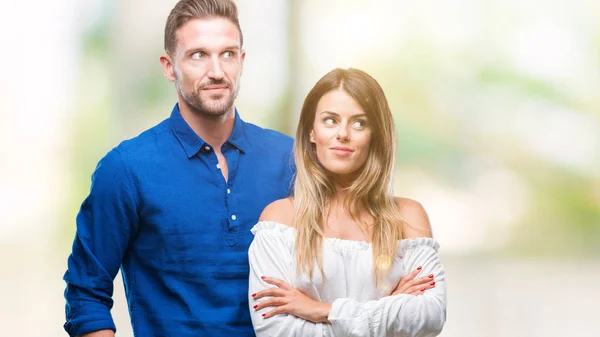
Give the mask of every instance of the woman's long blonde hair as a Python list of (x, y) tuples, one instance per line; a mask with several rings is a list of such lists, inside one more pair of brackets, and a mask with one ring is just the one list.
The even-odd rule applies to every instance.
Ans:
[(322, 166), (317, 158), (315, 146), (310, 140), (310, 133), (313, 128), (318, 101), (328, 92), (341, 89), (356, 100), (367, 115), (368, 122), (372, 130), (369, 154), (364, 166), (357, 173), (356, 178), (349, 186), (345, 187), (347, 197), (344, 201), (344, 208), (353, 220), (365, 225), (361, 220), (358, 213), (360, 207), (364, 207), (374, 220), (372, 227), (373, 271), (376, 284), (389, 270), (396, 250), (397, 240), (402, 238), (402, 220), (394, 199), (391, 181), (393, 170), (396, 146), (396, 139), (393, 118), (383, 90), (374, 78), (359, 69), (337, 69), (329, 72), (318, 81), (306, 97), (300, 115), (294, 147), (294, 157), (297, 169), (294, 186), (294, 222), (297, 234), (295, 247), (298, 272), (307, 272), (312, 280), (315, 260), (324, 279), (321, 250), (324, 233), (323, 229), (327, 218), (326, 211), (336, 191), (335, 181), (329, 172)]

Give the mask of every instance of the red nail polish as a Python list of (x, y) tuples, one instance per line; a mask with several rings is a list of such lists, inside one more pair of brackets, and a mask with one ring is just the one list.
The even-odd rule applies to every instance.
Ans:
[(255, 309), (259, 306), (257, 305), (253, 306), (253, 308)]
[(261, 276), (261, 279), (265, 280), (263, 279), (267, 278), (265, 276)]
[(256, 296), (256, 292), (255, 294), (250, 295), (253, 297), (255, 297)]
[(267, 316), (265, 315), (267, 314), (262, 314), (263, 317)]
[(433, 278), (434, 276), (435, 275), (431, 274), (427, 276), (430, 278)]
[(422, 266), (420, 266), (416, 269), (419, 270), (423, 269), (422, 268)]
[(421, 288), (420, 291), (423, 292), (425, 291), (425, 288)]
[(431, 282), (430, 285), (433, 286), (435, 285), (435, 282)]

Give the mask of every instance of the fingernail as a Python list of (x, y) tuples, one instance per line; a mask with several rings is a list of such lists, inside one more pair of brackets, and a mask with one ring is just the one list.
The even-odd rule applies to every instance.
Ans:
[(253, 306), (253, 308), (255, 309), (259, 306), (257, 305)]
[(265, 279), (267, 277), (265, 276), (261, 276), (261, 279)]
[(422, 266), (420, 266), (416, 269), (419, 270), (423, 269), (422, 268)]
[(420, 291), (423, 292), (425, 291), (425, 288), (421, 288)]
[(427, 276), (430, 278), (433, 278), (434, 276), (435, 275), (431, 274)]
[(255, 293), (250, 296), (254, 297), (256, 296), (256, 293)]
[(262, 314), (263, 317), (267, 316), (265, 315), (267, 314)]
[(435, 285), (435, 282), (431, 282), (430, 285), (433, 286)]

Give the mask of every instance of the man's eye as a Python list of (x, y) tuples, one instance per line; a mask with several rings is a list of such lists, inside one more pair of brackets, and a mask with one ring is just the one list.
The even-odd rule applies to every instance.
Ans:
[(192, 54), (192, 59), (199, 59), (203, 57), (205, 55), (201, 52), (196, 52)]
[(223, 53), (224, 57), (228, 58), (232, 58), (234, 55), (235, 54), (231, 51), (227, 51)]

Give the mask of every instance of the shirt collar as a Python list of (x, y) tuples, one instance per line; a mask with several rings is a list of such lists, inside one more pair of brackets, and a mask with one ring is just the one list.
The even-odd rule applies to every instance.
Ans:
[(235, 110), (235, 120), (233, 129), (231, 134), (228, 140), (228, 142), (237, 148), (242, 152), (245, 153), (248, 148), (250, 143), (245, 132), (246, 124), (240, 117), (236, 107)]
[[(195, 156), (204, 146), (208, 145), (204, 140), (195, 133), (183, 118), (180, 112), (178, 102), (173, 109), (169, 120), (172, 131), (181, 144), (189, 158)], [(235, 120), (232, 132), (227, 142), (231, 144), (243, 152), (249, 147), (249, 142), (244, 132), (245, 126), (245, 122), (240, 117), (236, 108), (235, 111)]]

